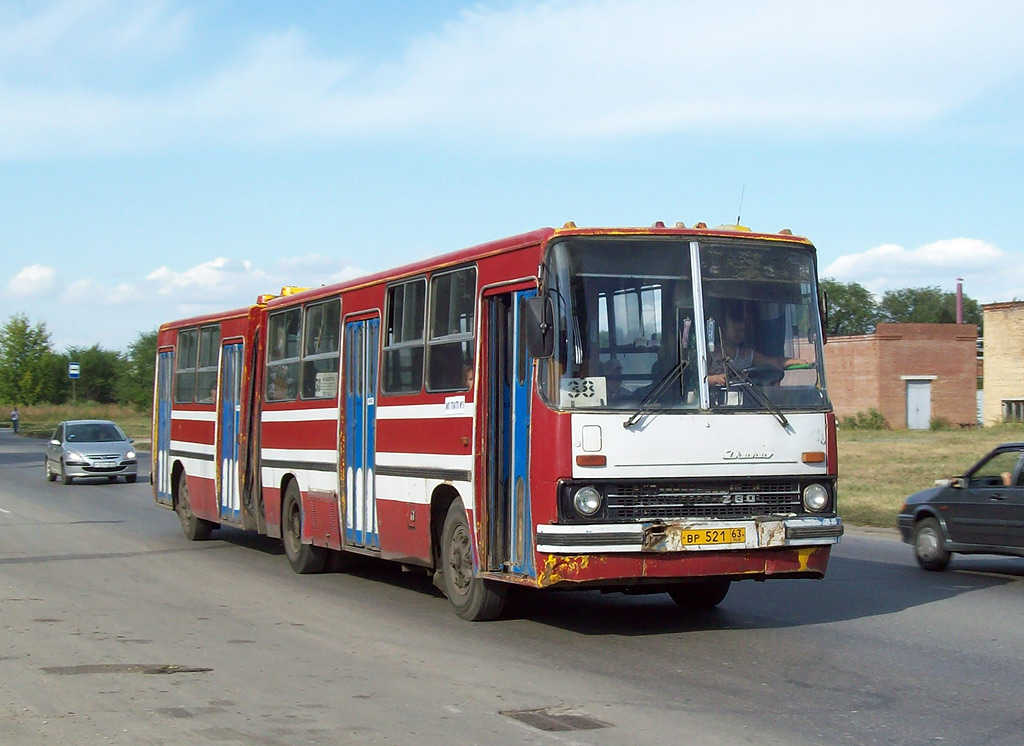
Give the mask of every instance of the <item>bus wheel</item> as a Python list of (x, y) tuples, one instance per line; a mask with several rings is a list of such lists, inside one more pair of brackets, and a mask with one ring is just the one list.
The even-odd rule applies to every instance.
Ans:
[(209, 539), (214, 525), (208, 521), (197, 517), (192, 511), (188, 483), (186, 474), (183, 470), (179, 477), (175, 510), (178, 515), (186, 538), (191, 541), (204, 541)]
[(723, 601), (729, 590), (731, 581), (727, 579), (715, 579), (703, 581), (676, 585), (667, 592), (677, 605), (686, 610), (704, 610), (714, 608)]
[(309, 574), (321, 572), (324, 568), (328, 557), (326, 548), (301, 543), (302, 516), (300, 491), (295, 481), (290, 481), (285, 492), (282, 514), (282, 540), (287, 558), (293, 570), (299, 574)]
[(471, 536), (464, 508), (459, 500), (454, 500), (448, 511), (441, 536), (441, 560), (442, 588), (459, 617), (471, 621), (484, 621), (496, 618), (503, 611), (507, 595), (507, 587), (503, 584), (477, 577), (474, 573)]

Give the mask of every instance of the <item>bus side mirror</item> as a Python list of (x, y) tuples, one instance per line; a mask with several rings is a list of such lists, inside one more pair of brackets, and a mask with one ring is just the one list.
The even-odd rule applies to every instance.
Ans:
[(525, 300), (523, 325), (527, 349), (531, 357), (539, 359), (552, 357), (554, 346), (553, 315), (552, 304), (548, 296), (536, 296)]

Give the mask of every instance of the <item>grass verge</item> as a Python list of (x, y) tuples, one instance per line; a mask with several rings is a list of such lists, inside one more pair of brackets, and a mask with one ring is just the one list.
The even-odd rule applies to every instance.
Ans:
[[(138, 449), (149, 450), (151, 435), (151, 415), (149, 411), (140, 411), (124, 405), (113, 405), (86, 402), (76, 405), (39, 405), (20, 407), (20, 433), (29, 437), (48, 438), (60, 421), (72, 419), (103, 419), (115, 421), (130, 438), (135, 438)], [(1, 410), (6, 414), (11, 408)]]
[(993, 447), (1003, 442), (1024, 441), (1024, 425), (1001, 425), (992, 427), (957, 430), (919, 431), (900, 430), (892, 431), (840, 430), (838, 441), (839, 465), (839, 513), (848, 524), (895, 528), (897, 515), (906, 496), (934, 485), (936, 479), (961, 475)]

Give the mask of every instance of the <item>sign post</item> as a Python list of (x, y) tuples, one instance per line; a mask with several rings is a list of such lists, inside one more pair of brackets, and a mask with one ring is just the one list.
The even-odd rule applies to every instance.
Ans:
[(68, 376), (72, 383), (72, 396), (73, 404), (76, 404), (76, 382), (80, 375), (80, 364), (76, 362), (69, 362), (68, 367)]

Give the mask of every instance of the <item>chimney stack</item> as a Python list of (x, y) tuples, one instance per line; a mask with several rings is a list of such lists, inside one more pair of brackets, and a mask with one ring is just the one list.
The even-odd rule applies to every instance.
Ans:
[(963, 324), (963, 299), (962, 288), (963, 278), (957, 278), (956, 303), (956, 324)]

